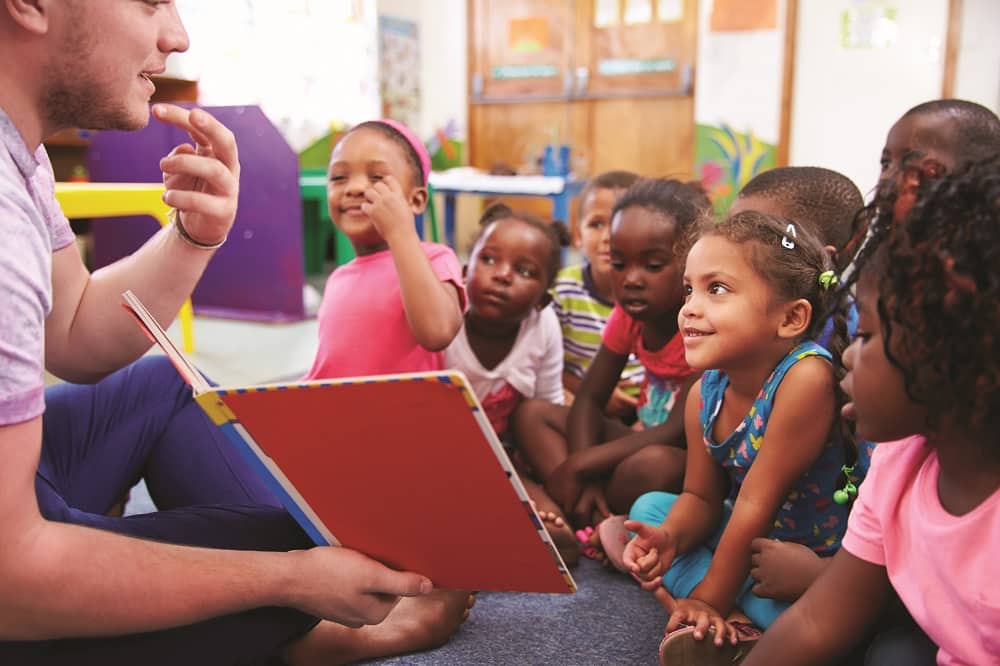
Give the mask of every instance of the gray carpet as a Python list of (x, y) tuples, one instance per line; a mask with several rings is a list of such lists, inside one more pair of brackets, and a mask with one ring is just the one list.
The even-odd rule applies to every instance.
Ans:
[(606, 571), (592, 560), (583, 559), (573, 572), (579, 591), (572, 595), (505, 593), (480, 593), (470, 617), (451, 641), (437, 650), (365, 663), (384, 665), (428, 665), (443, 666), (547, 664), (573, 666), (602, 665), (629, 665), (654, 666), (659, 663), (657, 651), (667, 619), (666, 614), (654, 599), (624, 575)]
[[(666, 614), (655, 600), (624, 575), (607, 571), (591, 559), (583, 558), (572, 573), (579, 589), (575, 594), (480, 593), (470, 616), (450, 642), (437, 650), (368, 662), (379, 665), (456, 666), (549, 664), (558, 666), (621, 665), (654, 666), (658, 664), (657, 651), (667, 619)], [(126, 514), (156, 510), (143, 484), (133, 490)]]

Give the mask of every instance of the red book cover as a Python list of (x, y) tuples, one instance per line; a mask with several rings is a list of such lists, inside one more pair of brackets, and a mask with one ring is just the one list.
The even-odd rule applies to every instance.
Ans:
[(440, 588), (549, 592), (575, 592), (575, 584), (532, 507), (523, 486), (464, 377), (460, 372), (418, 373), (250, 387), (211, 387), (182, 355), (134, 295), (126, 291), (126, 306), (160, 345), (189, 382), (194, 379), (196, 399), (216, 425), (223, 429), (317, 544), (342, 545), (364, 553), (392, 567), (427, 575)]

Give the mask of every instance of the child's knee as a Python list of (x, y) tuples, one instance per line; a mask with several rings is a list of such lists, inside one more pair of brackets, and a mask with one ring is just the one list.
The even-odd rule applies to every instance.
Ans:
[(679, 486), (683, 478), (686, 460), (686, 452), (680, 448), (654, 445), (644, 447), (627, 458), (619, 465), (615, 472), (629, 487), (646, 488), (656, 488), (679, 493)]
[(666, 517), (677, 498), (676, 494), (659, 491), (644, 493), (634, 502), (629, 512), (629, 519), (653, 525), (660, 525)]
[(558, 431), (562, 430), (556, 427), (566, 408), (543, 399), (534, 398), (524, 401), (517, 408), (511, 416), (510, 422), (512, 431), (518, 441), (531, 437), (541, 429)]

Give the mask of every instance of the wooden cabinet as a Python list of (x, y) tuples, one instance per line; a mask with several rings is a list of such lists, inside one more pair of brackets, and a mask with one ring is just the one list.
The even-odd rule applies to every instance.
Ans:
[[(575, 177), (584, 178), (612, 169), (627, 169), (649, 176), (668, 176), (691, 179), (694, 166), (694, 111), (693, 80), (697, 35), (697, 1), (691, 0), (469, 0), (469, 151), (471, 164), (485, 169), (502, 162), (522, 172), (533, 169), (546, 144), (570, 144), (572, 155), (571, 168)], [(546, 206), (527, 206), (535, 212), (547, 217)], [(523, 200), (509, 202), (523, 208)]]
[(518, 167), (531, 163), (547, 143), (570, 143), (574, 157), (572, 164), (577, 175), (585, 177), (610, 169), (624, 168), (652, 176), (692, 177), (694, 150), (694, 123), (693, 70), (697, 48), (697, 0), (469, 0), (469, 146), (472, 165), (487, 168), (500, 161)]

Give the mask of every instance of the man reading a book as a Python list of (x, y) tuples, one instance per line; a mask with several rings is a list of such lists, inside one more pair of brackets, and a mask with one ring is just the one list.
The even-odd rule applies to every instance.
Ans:
[[(164, 71), (166, 56), (189, 45), (172, 0), (4, 0), (0, 5), (0, 616), (0, 663), (211, 664), (245, 663), (279, 655), (291, 663), (334, 663), (429, 647), (447, 640), (468, 610), (466, 595), (431, 592), (431, 582), (417, 574), (393, 571), (360, 554), (341, 548), (312, 548), (302, 532), (193, 403), (190, 390), (162, 357), (139, 359), (150, 343), (120, 305), (122, 291), (132, 289), (160, 321), (172, 320), (233, 225), (241, 170), (234, 135), (204, 111), (157, 104), (151, 112), (160, 120), (188, 131), (192, 144), (176, 146), (161, 162), (166, 201), (177, 213), (171, 226), (161, 230), (133, 255), (91, 274), (84, 266), (71, 231), (54, 198), (52, 170), (42, 141), (59, 130), (75, 127), (137, 129), (148, 123), (154, 76)], [(160, 512), (126, 517), (107, 515), (140, 477), (145, 478)], [(67, 382), (44, 388), (44, 369)]]

